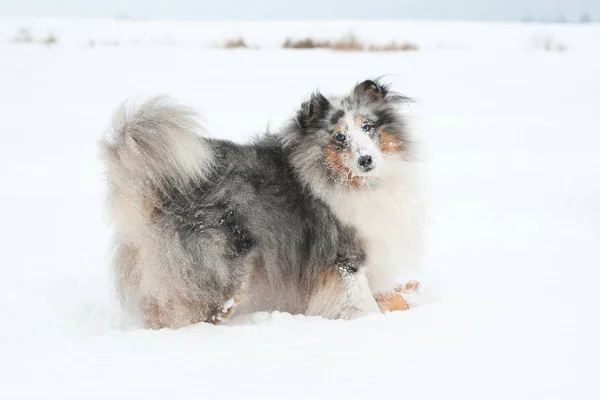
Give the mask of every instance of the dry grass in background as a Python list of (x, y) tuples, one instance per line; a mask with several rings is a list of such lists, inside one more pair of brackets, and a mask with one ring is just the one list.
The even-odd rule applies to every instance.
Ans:
[(532, 39), (533, 45), (535, 48), (550, 52), (564, 52), (568, 50), (568, 46), (561, 41), (552, 36), (548, 35), (537, 35)]
[(46, 45), (52, 45), (57, 43), (58, 39), (56, 35), (51, 31), (45, 36), (40, 39), (36, 39), (29, 28), (22, 27), (24, 28), (20, 28), (10, 40), (11, 43), (20, 44), (27, 44), (38, 43)]
[(351, 33), (337, 40), (331, 41), (331, 49), (341, 51), (364, 51), (365, 45), (361, 42), (358, 39), (353, 33)]
[(116, 40), (98, 40), (90, 39), (87, 44), (89, 47), (104, 46), (115, 47), (120, 46), (120, 43)]
[(13, 43), (32, 43), (33, 41), (33, 36), (30, 29), (28, 28), (20, 28), (17, 32), (11, 39), (10, 41)]
[(57, 43), (58, 41), (58, 39), (54, 33), (50, 32), (49, 32), (46, 37), (44, 37), (41, 41), (42, 44), (48, 45), (52, 45)]
[(349, 34), (339, 39), (330, 41), (328, 40), (315, 40), (311, 38), (295, 39), (287, 38), (282, 45), (283, 48), (290, 49), (312, 49), (323, 48), (344, 51), (361, 51), (364, 49), (364, 45), (358, 40), (354, 34)]
[[(418, 51), (419, 47), (414, 43), (397, 41), (393, 40), (384, 44), (369, 44), (362, 41), (352, 32), (341, 37), (333, 39), (315, 39), (308, 37), (298, 39), (289, 37), (280, 46), (285, 49), (327, 49), (335, 51), (354, 52), (397, 52)], [(39, 44), (50, 46), (57, 44), (59, 39), (55, 33), (49, 30), (45, 36), (35, 35), (29, 27), (20, 27), (8, 40), (14, 44)], [(539, 34), (531, 37), (531, 44), (534, 48), (542, 51), (559, 53), (568, 51), (569, 47), (561, 40), (549, 34)], [(216, 43), (208, 47), (228, 49), (259, 49), (258, 46), (251, 45), (240, 35), (220, 43)], [(92, 38), (86, 43), (89, 47), (104, 46), (119, 46), (121, 43), (115, 39), (99, 39)], [(169, 37), (166, 41), (143, 43), (143, 45), (155, 46), (159, 45), (176, 46), (174, 40)], [(136, 39), (133, 43), (126, 44), (140, 45), (140, 41)]]
[(417, 51), (418, 47), (416, 44), (407, 42), (398, 43), (398, 42), (393, 41), (389, 43), (384, 45), (370, 45), (368, 48), (369, 51), (378, 52), (387, 52), (408, 51)]
[(234, 49), (245, 48), (243, 49), (255, 48), (257, 48), (253, 46), (249, 46), (246, 42), (242, 37), (237, 37), (239, 38), (229, 39), (224, 43), (223, 48), (228, 49)]
[(282, 48), (289, 49), (317, 49), (321, 48), (339, 51), (364, 51), (383, 52), (406, 51), (415, 51), (419, 48), (414, 44), (405, 42), (401, 43), (394, 41), (384, 45), (365, 45), (352, 33), (342, 37), (342, 38), (334, 40), (315, 40), (311, 38), (296, 39), (288, 38), (285, 41), (282, 45)]
[(290, 49), (305, 49), (326, 48), (330, 48), (330, 43), (326, 41), (316, 41), (310, 38), (300, 39), (295, 39), (287, 38), (282, 45), (283, 48)]

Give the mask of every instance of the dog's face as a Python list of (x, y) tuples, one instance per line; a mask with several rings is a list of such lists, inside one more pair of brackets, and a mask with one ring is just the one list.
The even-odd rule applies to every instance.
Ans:
[(356, 187), (364, 186), (370, 177), (377, 176), (384, 163), (387, 156), (404, 151), (405, 143), (402, 122), (398, 113), (398, 103), (405, 98), (388, 91), (386, 87), (375, 81), (367, 80), (356, 86), (350, 95), (340, 98), (327, 98), (319, 93), (313, 94), (310, 100), (303, 104), (297, 116), (297, 122), (302, 132), (298, 138), (304, 151), (316, 151), (321, 155), (319, 159), (328, 176), (336, 183)]

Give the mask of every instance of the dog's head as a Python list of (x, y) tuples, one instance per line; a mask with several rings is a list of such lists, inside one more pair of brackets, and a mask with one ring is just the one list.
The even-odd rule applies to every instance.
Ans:
[(376, 177), (386, 161), (387, 156), (400, 155), (407, 150), (408, 145), (402, 121), (398, 111), (399, 104), (407, 98), (390, 91), (387, 86), (375, 80), (367, 80), (355, 86), (350, 94), (344, 97), (326, 97), (318, 92), (314, 93), (309, 100), (303, 103), (297, 114), (294, 128), (284, 140), (294, 143), (296, 157), (295, 162), (299, 164), (304, 174), (316, 173), (318, 168), (322, 168), (329, 180), (335, 184), (361, 188), (366, 185), (372, 177)]

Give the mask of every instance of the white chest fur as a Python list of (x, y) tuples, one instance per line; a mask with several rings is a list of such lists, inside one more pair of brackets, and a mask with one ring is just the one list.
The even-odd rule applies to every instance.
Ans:
[(365, 243), (367, 252), (367, 270), (370, 286), (373, 293), (382, 293), (391, 291), (403, 278), (415, 273), (422, 248), (422, 230), (423, 208), (418, 182), (418, 172), (414, 163), (401, 160), (386, 160), (385, 165), (369, 189), (353, 190), (331, 196), (327, 200), (341, 221), (356, 228)]

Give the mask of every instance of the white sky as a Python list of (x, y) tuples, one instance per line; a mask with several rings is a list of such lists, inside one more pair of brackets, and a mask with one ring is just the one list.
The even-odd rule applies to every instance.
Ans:
[(569, 20), (578, 20), (582, 13), (588, 13), (597, 18), (600, 17), (600, 0), (345, 0), (307, 0), (297, 1), (275, 0), (81, 0), (0, 0), (0, 15), (16, 16), (89, 17), (106, 17), (125, 16), (137, 18), (160, 19), (321, 19), (367, 19), (372, 18), (435, 19), (519, 20), (528, 15), (536, 18), (555, 19), (562, 14)]

